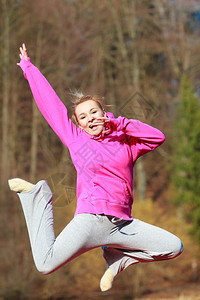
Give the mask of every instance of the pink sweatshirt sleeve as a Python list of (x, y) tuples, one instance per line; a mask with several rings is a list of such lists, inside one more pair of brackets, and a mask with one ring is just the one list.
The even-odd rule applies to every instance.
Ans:
[(163, 133), (159, 130), (151, 126), (134, 119), (128, 119), (124, 117), (119, 117), (116, 119), (111, 119), (111, 122), (116, 131), (120, 131), (120, 130), (124, 131), (129, 138), (133, 152), (134, 152), (135, 159), (144, 154), (148, 152), (153, 150), (159, 146), (165, 141), (165, 137)]
[(28, 80), (33, 96), (38, 107), (40, 111), (46, 120), (61, 140), (66, 147), (72, 142), (74, 138), (78, 133), (78, 129), (68, 116), (68, 113), (66, 108), (44, 76), (40, 72), (30, 61), (31, 60), (27, 61), (23, 58), (20, 62), (19, 66), (20, 66), (24, 73), (25, 78)]

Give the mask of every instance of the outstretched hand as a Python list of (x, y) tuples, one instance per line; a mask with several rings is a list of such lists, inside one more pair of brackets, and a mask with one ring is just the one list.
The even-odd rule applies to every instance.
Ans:
[[(27, 62), (29, 59), (27, 51), (25, 44), (24, 42), (22, 45), (23, 46), (19, 48), (20, 52), (19, 56), (21, 60), (23, 57)], [(19, 65), (19, 63), (16, 64)]]

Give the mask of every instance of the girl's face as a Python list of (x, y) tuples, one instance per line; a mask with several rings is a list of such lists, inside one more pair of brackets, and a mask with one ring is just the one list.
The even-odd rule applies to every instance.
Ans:
[(75, 113), (78, 123), (79, 127), (83, 129), (86, 132), (93, 136), (96, 136), (100, 134), (103, 129), (104, 125), (95, 125), (95, 123), (101, 122), (96, 119), (102, 117), (106, 115), (105, 113), (100, 107), (96, 101), (92, 100), (88, 100), (86, 101), (81, 103), (77, 105), (75, 109)]

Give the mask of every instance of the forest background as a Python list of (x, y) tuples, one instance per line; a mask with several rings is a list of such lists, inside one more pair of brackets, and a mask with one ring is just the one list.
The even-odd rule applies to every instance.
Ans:
[[(174, 294), (183, 292), (183, 287), (188, 286), (194, 290), (199, 286), (200, 264), (199, 248), (200, 242), (200, 124), (199, 111), (200, 83), (200, 1), (136, 0), (18, 0), (0, 0), (0, 7), (0, 137), (0, 174), (1, 178), (0, 201), (0, 299), (138, 299), (147, 299), (154, 291), (161, 292), (164, 298), (171, 289)], [(105, 265), (100, 248), (83, 255), (49, 276), (40, 275), (35, 269), (32, 258), (23, 214), (16, 194), (9, 191), (7, 180), (13, 177), (19, 177), (35, 182), (42, 179), (47, 179), (54, 193), (55, 234), (60, 232), (73, 216), (76, 203), (76, 174), (68, 152), (40, 114), (33, 100), (28, 84), (19, 68), (16, 64), (19, 60), (19, 47), (24, 41), (27, 46), (32, 62), (36, 65), (49, 81), (72, 115), (70, 90), (77, 89), (85, 93), (105, 97), (106, 109), (112, 111), (116, 117), (120, 115), (130, 118), (138, 119), (158, 128), (166, 135), (166, 141), (159, 149), (139, 159), (135, 167), (134, 187), (135, 203), (133, 207), (135, 217), (164, 228), (178, 235), (183, 241), (184, 251), (181, 257), (172, 261), (137, 265), (130, 267), (117, 278), (111, 291), (103, 294), (99, 290), (99, 281), (105, 269)], [(90, 153), (85, 153), (85, 159), (89, 159)]]

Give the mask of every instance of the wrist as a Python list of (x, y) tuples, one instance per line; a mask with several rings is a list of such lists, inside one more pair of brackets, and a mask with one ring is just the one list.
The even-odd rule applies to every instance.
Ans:
[(111, 126), (112, 130), (117, 131), (121, 130), (121, 123), (119, 118), (121, 117), (116, 118), (118, 119), (114, 118), (109, 118), (110, 124), (110, 128)]
[(29, 56), (27, 61), (23, 56), (18, 64), (25, 73), (26, 68), (30, 65), (30, 60)]

